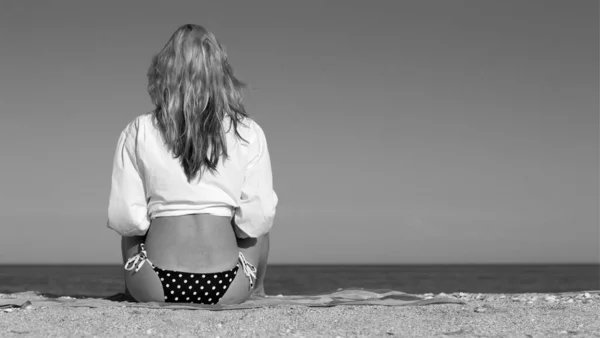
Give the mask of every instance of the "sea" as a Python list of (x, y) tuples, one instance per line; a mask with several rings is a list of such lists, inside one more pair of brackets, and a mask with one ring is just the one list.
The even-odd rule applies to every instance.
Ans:
[[(268, 295), (307, 295), (331, 292), (343, 288), (359, 288), (369, 290), (390, 289), (414, 294), (467, 292), (468, 293), (546, 293), (600, 290), (600, 265), (563, 265), (269, 265), (265, 282), (265, 290)], [(124, 290), (123, 267), (118, 265), (0, 265), (0, 293), (11, 293), (27, 291), (36, 291), (42, 294), (56, 296), (87, 297), (104, 297), (114, 295)]]

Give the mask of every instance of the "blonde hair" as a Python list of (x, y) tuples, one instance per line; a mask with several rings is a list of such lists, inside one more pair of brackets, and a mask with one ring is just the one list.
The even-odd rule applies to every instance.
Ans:
[(153, 114), (156, 123), (168, 147), (173, 153), (174, 157), (179, 159), (188, 180), (201, 175), (204, 169), (215, 171), (221, 157), (228, 158), (223, 120), (229, 116), (237, 137), (241, 138), (236, 126), (248, 115), (242, 103), (242, 90), (246, 85), (234, 77), (232, 68), (228, 63), (226, 53), (213, 34), (200, 25), (187, 24), (178, 28), (160, 52), (153, 57), (148, 73), (148, 92), (155, 107)]

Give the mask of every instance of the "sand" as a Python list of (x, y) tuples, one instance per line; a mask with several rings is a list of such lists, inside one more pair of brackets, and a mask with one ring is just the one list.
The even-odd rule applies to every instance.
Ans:
[[(31, 307), (27, 309), (0, 309), (0, 337), (49, 336), (108, 336), (112, 337), (135, 336), (207, 336), (211, 337), (280, 336), (330, 337), (379, 336), (396, 336), (415, 337), (426, 336), (477, 337), (564, 337), (568, 336), (589, 337), (600, 337), (600, 294), (586, 293), (562, 294), (528, 294), (510, 295), (461, 293), (449, 295), (464, 300), (466, 304), (440, 304), (421, 306), (343, 306), (329, 307), (281, 306), (266, 308), (221, 311), (156, 309), (125, 307), (95, 308), (75, 307)], [(427, 298), (433, 295), (420, 295)]]

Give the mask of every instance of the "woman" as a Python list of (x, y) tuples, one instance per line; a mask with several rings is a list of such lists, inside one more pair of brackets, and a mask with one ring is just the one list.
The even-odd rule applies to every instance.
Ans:
[(114, 160), (108, 211), (108, 227), (121, 234), (126, 286), (132, 296), (139, 302), (176, 302), (210, 304), (239, 304), (254, 294), (264, 295), (263, 282), (266, 270), (269, 247), (269, 231), (272, 226), (278, 199), (273, 189), (271, 165), (265, 136), (259, 125), (248, 117), (241, 100), (242, 83), (235, 78), (222, 47), (211, 33), (200, 26), (188, 24), (178, 28), (164, 47), (153, 59), (148, 74), (148, 91), (155, 107), (152, 112), (139, 116), (126, 127), (120, 135)]

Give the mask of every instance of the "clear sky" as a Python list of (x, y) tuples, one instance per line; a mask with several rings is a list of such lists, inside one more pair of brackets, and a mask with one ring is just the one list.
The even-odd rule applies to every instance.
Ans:
[(3, 4), (0, 14), (0, 215), (0, 263), (120, 263), (119, 235), (105, 227), (112, 160), (118, 135), (129, 121), (152, 108), (146, 89), (146, 72), (153, 54), (159, 51), (177, 27), (185, 23), (201, 24), (213, 32), (226, 48), (237, 76), (251, 86), (245, 93), (247, 108), (267, 133), (280, 206), (272, 234), (271, 257), (272, 263), (459, 263), (600, 262), (599, 203), (599, 63), (598, 0), (511, 0), (267, 1), (13, 1)]

